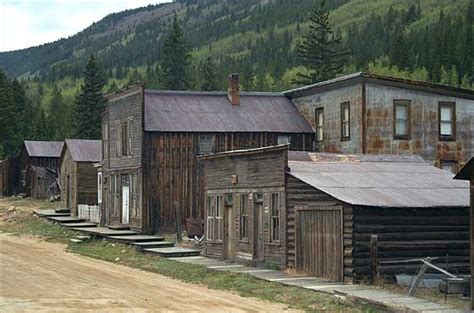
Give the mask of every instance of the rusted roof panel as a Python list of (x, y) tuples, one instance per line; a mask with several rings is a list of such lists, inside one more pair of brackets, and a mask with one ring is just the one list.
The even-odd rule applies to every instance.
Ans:
[(145, 90), (145, 131), (180, 132), (264, 132), (287, 133), (313, 133), (312, 129), (305, 119), (300, 115), (292, 102), (281, 93), (241, 93), (240, 105), (234, 107), (229, 101), (225, 92), (197, 92), (155, 91)]
[[(312, 161), (291, 161), (294, 157), (289, 156), (289, 174), (341, 201), (354, 205), (385, 207), (415, 208), (420, 207), (469, 207), (469, 186), (467, 182), (453, 180), (453, 175), (435, 167), (428, 163), (420, 161), (420, 157), (404, 156), (349, 156), (311, 153), (305, 154)], [(299, 155), (300, 160), (303, 155)]]
[(72, 158), (74, 162), (98, 162), (102, 160), (102, 149), (100, 140), (95, 140), (73, 139), (66, 139), (66, 146), (69, 150), (71, 154)]
[(23, 141), (28, 154), (31, 157), (55, 157), (59, 158), (64, 144), (64, 142), (60, 141)]

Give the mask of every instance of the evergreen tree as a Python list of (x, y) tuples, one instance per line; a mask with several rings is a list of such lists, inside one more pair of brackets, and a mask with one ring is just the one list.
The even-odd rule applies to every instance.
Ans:
[(342, 71), (344, 63), (344, 57), (348, 55), (348, 52), (341, 50), (341, 37), (334, 33), (329, 17), (329, 13), (325, 4), (325, 0), (322, 0), (319, 7), (314, 9), (309, 18), (310, 24), (310, 32), (304, 36), (302, 41), (297, 47), (297, 53), (303, 65), (309, 69), (309, 74), (303, 73), (299, 73), (296, 83), (303, 84), (309, 84), (334, 78), (339, 73)]
[(32, 138), (36, 140), (51, 140), (52, 136), (51, 135), (51, 130), (48, 124), (47, 118), (44, 110), (41, 106), (36, 109), (36, 113), (32, 123)]
[(184, 37), (184, 33), (179, 24), (177, 16), (175, 13), (170, 31), (164, 43), (161, 53), (161, 87), (165, 89), (176, 90), (187, 90), (190, 86), (189, 68), (191, 55), (190, 55), (187, 42)]
[(214, 91), (218, 89), (216, 76), (216, 72), (214, 64), (211, 58), (212, 57), (207, 57), (206, 60), (201, 63), (199, 69), (199, 73), (200, 79), (202, 83), (200, 89), (203, 91)]
[(0, 158), (2, 159), (6, 157), (14, 154), (15, 150), (14, 141), (15, 143), (15, 125), (16, 121), (15, 106), (15, 101), (11, 85), (5, 74), (0, 69)]
[(34, 115), (33, 108), (31, 101), (27, 98), (24, 87), (16, 80), (14, 80), (11, 85), (15, 104), (16, 118), (16, 125), (15, 130), (16, 138), (16, 142), (14, 143), (16, 152), (18, 152), (24, 140), (30, 139), (31, 135), (32, 130), (31, 125)]
[(48, 112), (47, 123), (51, 130), (51, 138), (54, 140), (63, 140), (69, 137), (68, 124), (69, 109), (65, 103), (62, 95), (56, 84), (53, 87), (53, 91), (51, 100), (49, 104), (49, 108)]
[(92, 54), (84, 72), (84, 82), (76, 99), (74, 111), (75, 137), (85, 139), (97, 139), (101, 138), (101, 114), (105, 106), (106, 100), (104, 97), (102, 92), (105, 85), (105, 80), (97, 62)]

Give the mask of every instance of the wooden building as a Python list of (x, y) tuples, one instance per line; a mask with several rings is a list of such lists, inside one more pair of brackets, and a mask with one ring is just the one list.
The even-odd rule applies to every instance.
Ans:
[(315, 151), (321, 152), (355, 154), (396, 154), (419, 155), (441, 168), (455, 172), (474, 155), (474, 129), (471, 124), (474, 113), (474, 91), (472, 90), (443, 85), (364, 73), (356, 73), (327, 81), (299, 88), (285, 92), (316, 131), (316, 140)]
[(61, 141), (25, 141), (22, 148), (20, 155), (19, 193), (36, 198), (44, 198), (56, 196), (59, 190), (57, 180), (59, 169), (59, 160), (64, 143)]
[(188, 221), (187, 228), (190, 235), (202, 233), (200, 226), (204, 211), (200, 165), (196, 159), (200, 155), (238, 149), (268, 146), (287, 142), (293, 150), (312, 150), (314, 133), (312, 129), (288, 98), (279, 93), (240, 93), (238, 75), (232, 75), (229, 80), (229, 92), (160, 91), (146, 90), (140, 85), (109, 96), (108, 105), (103, 117), (103, 152), (104, 198), (105, 221), (107, 225), (125, 224), (136, 230), (146, 233), (153, 233), (158, 231), (160, 227), (173, 225), (177, 214), (182, 222)]
[(101, 141), (97, 140), (67, 139), (62, 150), (60, 161), (61, 202), (62, 207), (69, 208), (72, 216), (78, 216), (78, 205), (98, 205), (98, 193), (97, 170), (94, 164), (102, 160)]
[(470, 262), (471, 276), (471, 284), (470, 288), (471, 292), (471, 310), (474, 310), (474, 275), (472, 274), (474, 269), (474, 208), (474, 156), (460, 171), (454, 178), (460, 180), (468, 180), (470, 183), (470, 244), (471, 242), (470, 258), (471, 264)]
[[(469, 268), (468, 188), (466, 184), (452, 181), (452, 175), (433, 166), (417, 156), (365, 155), (344, 155), (287, 151), (285, 146), (221, 153), (203, 157), (206, 201), (206, 254), (213, 257), (259, 264), (263, 262), (296, 269), (301, 272), (337, 281), (359, 281), (371, 274), (374, 267), (381, 276), (390, 277), (397, 273), (413, 273), (420, 264), (404, 265), (385, 264), (386, 261), (420, 257), (442, 257), (436, 264), (444, 267), (449, 254), (449, 270), (464, 274)], [(377, 235), (377, 255), (370, 252), (370, 239)]]
[(0, 160), (0, 197), (5, 197), (14, 195), (18, 194), (18, 182), (20, 170), (19, 169), (19, 157), (10, 157), (4, 160)]

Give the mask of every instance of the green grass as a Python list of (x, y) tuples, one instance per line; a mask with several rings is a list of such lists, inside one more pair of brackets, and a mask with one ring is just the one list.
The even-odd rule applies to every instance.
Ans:
[[(244, 297), (251, 297), (268, 301), (281, 303), (291, 307), (309, 312), (318, 312), (322, 311), (341, 312), (345, 311), (356, 312), (377, 312), (377, 310), (366, 305), (349, 303), (328, 295), (296, 287), (286, 286), (279, 283), (261, 280), (247, 274), (216, 271), (208, 269), (204, 266), (181, 263), (138, 252), (129, 246), (102, 240), (91, 240), (81, 243), (74, 243), (69, 240), (79, 234), (48, 222), (42, 218), (34, 217), (29, 211), (20, 209), (19, 214), (13, 219), (0, 223), (0, 231), (17, 235), (32, 235), (41, 237), (50, 242), (67, 244), (67, 251), (88, 257), (139, 269), (159, 274), (189, 283), (199, 285), (203, 285), (211, 289), (232, 291)], [(0, 207), (5, 207), (4, 203), (0, 200)]]

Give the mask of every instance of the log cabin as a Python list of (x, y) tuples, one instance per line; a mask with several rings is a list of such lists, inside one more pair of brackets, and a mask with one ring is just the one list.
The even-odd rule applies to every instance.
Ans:
[(64, 143), (61, 141), (25, 141), (22, 147), (20, 154), (19, 193), (36, 198), (45, 198), (58, 196), (59, 191), (57, 181), (59, 169), (59, 160)]
[(474, 91), (469, 89), (360, 72), (284, 92), (294, 102), (298, 109), (316, 131), (315, 151), (321, 152), (351, 154), (392, 154), (419, 155), (441, 168), (456, 173), (474, 154), (474, 129), (471, 124), (474, 113)]
[(101, 140), (66, 139), (61, 153), (60, 160), (61, 201), (61, 206), (70, 209), (71, 215), (77, 217), (79, 205), (98, 205), (98, 201), (97, 197), (98, 193), (97, 170), (94, 164), (101, 161), (102, 157), (101, 144)]
[[(300, 272), (335, 281), (360, 281), (376, 274), (392, 280), (397, 273), (413, 273), (420, 264), (390, 264), (386, 261), (426, 257), (441, 257), (434, 263), (445, 268), (448, 254), (449, 270), (459, 274), (469, 272), (469, 189), (465, 183), (452, 181), (452, 174), (435, 167), (418, 156), (372, 155), (348, 155), (287, 151), (287, 146), (279, 146), (231, 151), (202, 156), (205, 197), (205, 229), (206, 237), (204, 253), (210, 257), (247, 263), (254, 265), (268, 264), (282, 268), (293, 268)], [(371, 241), (376, 237), (376, 245), (371, 251)]]
[(145, 89), (141, 86), (136, 86), (108, 96), (108, 104), (102, 119), (103, 165), (103, 207), (106, 226), (126, 226), (143, 233), (154, 233), (174, 225), (176, 220), (185, 224), (189, 235), (201, 234), (204, 209), (201, 167), (197, 159), (198, 155), (241, 149), (275, 145), (279, 143), (289, 143), (290, 149), (312, 151), (314, 131), (299, 113), (292, 102), (281, 93), (256, 93), (240, 92), (238, 74), (230, 75), (228, 92), (158, 91)]

